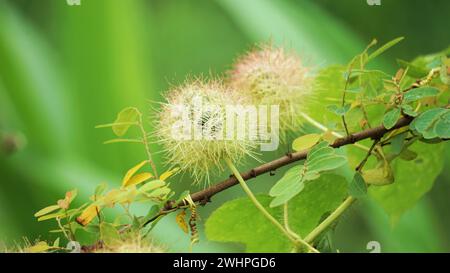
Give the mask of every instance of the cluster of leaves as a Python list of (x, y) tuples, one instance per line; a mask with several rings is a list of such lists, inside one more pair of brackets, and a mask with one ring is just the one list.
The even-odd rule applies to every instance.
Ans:
[[(346, 164), (346, 158), (343, 156), (337, 155), (335, 150), (329, 146), (329, 142), (323, 141), (316, 145), (308, 152), (307, 159), (305, 160), (303, 165), (299, 165), (289, 169), (281, 179), (273, 186), (269, 192), (270, 196), (275, 197), (270, 204), (271, 207), (275, 207), (286, 203), (303, 190), (307, 181), (313, 181), (318, 179), (322, 173), (336, 169)], [(310, 139), (316, 136), (320, 137), (320, 135), (305, 135), (305, 136), (296, 140), (295, 144), (301, 143), (303, 139)], [(299, 147), (294, 144), (294, 149)]]
[[(151, 167), (151, 158), (137, 164), (127, 171), (122, 180), (121, 187), (107, 190), (107, 184), (103, 183), (97, 186), (91, 199), (91, 201), (75, 208), (70, 207), (77, 194), (76, 190), (67, 192), (65, 198), (58, 201), (57, 204), (46, 207), (37, 212), (34, 216), (40, 221), (55, 219), (59, 228), (50, 232), (55, 233), (63, 233), (69, 242), (77, 242), (76, 234), (79, 229), (96, 234), (97, 241), (102, 243), (99, 247), (113, 249), (130, 240), (139, 240), (146, 236), (153, 226), (145, 230), (144, 225), (159, 212), (165, 202), (174, 195), (167, 180), (172, 176), (177, 173), (177, 169), (172, 169), (163, 173), (158, 177), (147, 171), (141, 171), (145, 166)], [(131, 142), (137, 142), (147, 145), (145, 141), (146, 133), (141, 122), (141, 113), (135, 108), (129, 107), (121, 111), (113, 123), (98, 126), (98, 128), (111, 127), (114, 134), (118, 137), (123, 137), (131, 126), (137, 126), (142, 129), (143, 135), (141, 139), (117, 138), (104, 143)], [(59, 239), (51, 246), (43, 241), (29, 247), (24, 251), (33, 252), (56, 251), (69, 251), (73, 249), (59, 247)], [(132, 203), (141, 203), (152, 204), (146, 216), (134, 216), (129, 210)], [(114, 221), (108, 222), (103, 212), (104, 209), (120, 206), (124, 209), (124, 213), (116, 217)], [(123, 224), (124, 214), (130, 220)]]

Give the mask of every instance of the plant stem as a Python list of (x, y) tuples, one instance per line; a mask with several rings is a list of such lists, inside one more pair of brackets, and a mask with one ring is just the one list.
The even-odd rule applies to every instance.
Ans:
[(142, 119), (142, 115), (143, 114), (139, 113), (139, 125), (138, 127), (140, 128), (142, 135), (142, 141), (145, 147), (146, 152), (148, 159), (148, 160), (152, 168), (155, 177), (158, 178), (158, 174), (157, 171), (156, 166), (152, 158), (146, 132), (144, 128)]
[(305, 246), (309, 249), (314, 252), (318, 252), (316, 249), (301, 239), (293, 237), (275, 218), (271, 215), (257, 199), (247, 185), (242, 177), (239, 172), (229, 158), (225, 158), (226, 163), (240, 184), (247, 195), (260, 212), (275, 226), (291, 241), (296, 245), (301, 244)]
[(306, 236), (304, 240), (308, 243), (311, 243), (321, 234), (336, 220), (351, 206), (356, 199), (350, 196), (330, 215), (322, 222), (312, 231)]
[(286, 202), (283, 207), (284, 207), (284, 226), (287, 232), (289, 232), (291, 235), (292, 236), (297, 239), (301, 239), (300, 235), (299, 235), (290, 229), (289, 224), (288, 207), (288, 202)]

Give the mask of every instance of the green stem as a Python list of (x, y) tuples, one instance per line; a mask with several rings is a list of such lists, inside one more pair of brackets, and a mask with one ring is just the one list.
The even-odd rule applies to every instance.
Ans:
[(308, 243), (311, 243), (320, 235), (327, 229), (345, 212), (353, 203), (356, 199), (350, 196), (330, 215), (322, 222), (312, 231), (308, 234), (304, 240)]
[(305, 242), (305, 241), (298, 238), (294, 238), (276, 219), (272, 216), (256, 198), (253, 193), (247, 185), (242, 177), (230, 159), (226, 158), (225, 157), (225, 161), (232, 172), (238, 181), (245, 192), (253, 203), (262, 214), (275, 226), (291, 241), (296, 245), (300, 243), (304, 245), (309, 249), (314, 252), (319, 252), (315, 248)]
[(148, 160), (152, 168), (155, 177), (158, 178), (158, 174), (157, 171), (156, 166), (152, 158), (148, 141), (147, 136), (147, 134), (143, 125), (142, 115), (139, 111), (139, 118), (138, 127), (140, 128), (142, 135), (142, 141), (145, 147), (146, 152), (148, 159)]

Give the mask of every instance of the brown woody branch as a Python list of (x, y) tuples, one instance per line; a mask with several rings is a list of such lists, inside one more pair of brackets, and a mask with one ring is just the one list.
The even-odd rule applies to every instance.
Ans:
[[(387, 129), (382, 125), (364, 130), (335, 140), (330, 146), (334, 148), (338, 148), (347, 145), (352, 144), (365, 139), (371, 139), (378, 140), (382, 138), (386, 133), (408, 125), (412, 122), (413, 118), (406, 116), (399, 119), (394, 127)], [(290, 153), (282, 157), (256, 167), (241, 174), (244, 180), (246, 181), (266, 173), (274, 171), (279, 168), (301, 160), (305, 159), (309, 150), (305, 150), (297, 152)], [(203, 205), (209, 202), (213, 196), (239, 183), (233, 175), (230, 178), (213, 185), (203, 190), (191, 194), (191, 197), (194, 202), (198, 202)], [(145, 225), (151, 222), (161, 216), (169, 213), (180, 208), (186, 207), (188, 205), (183, 201), (177, 204), (173, 201), (168, 201), (158, 215), (149, 220)]]

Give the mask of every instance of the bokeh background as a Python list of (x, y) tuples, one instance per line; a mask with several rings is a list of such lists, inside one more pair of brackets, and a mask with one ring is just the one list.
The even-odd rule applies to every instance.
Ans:
[[(81, 0), (81, 6), (68, 6), (65, 0), (0, 0), (0, 241), (10, 245), (20, 241), (23, 236), (30, 238), (55, 239), (56, 235), (47, 233), (55, 224), (36, 222), (32, 214), (62, 197), (66, 191), (75, 188), (79, 190), (78, 202), (89, 197), (97, 184), (106, 181), (112, 186), (119, 186), (122, 174), (145, 157), (142, 147), (131, 144), (102, 145), (103, 141), (113, 137), (108, 130), (94, 129), (95, 125), (113, 121), (118, 111), (127, 106), (135, 106), (150, 115), (151, 101), (161, 101), (161, 96), (171, 85), (179, 83), (189, 75), (207, 75), (224, 73), (237, 56), (259, 42), (269, 41), (295, 49), (309, 64), (318, 68), (333, 63), (345, 63), (375, 37), (382, 43), (399, 36), (405, 36), (406, 40), (382, 56), (376, 65), (392, 73), (396, 68), (395, 58), (410, 59), (418, 55), (442, 50), (450, 44), (449, 1), (381, 0), (381, 6), (369, 6), (365, 0), (286, 0), (280, 1), (258, 0), (132, 0)], [(336, 232), (336, 246), (342, 251), (365, 252), (368, 241), (380, 241), (383, 251), (421, 252), (450, 251), (450, 169), (449, 152), (447, 152), (446, 165), (434, 188), (392, 228), (381, 209), (369, 201), (358, 203), (344, 217)], [(155, 239), (168, 246), (170, 251), (188, 251), (189, 240), (176, 225), (172, 215), (160, 222), (153, 235)], [(242, 251), (242, 245), (210, 243), (202, 236), (200, 244), (193, 251)], [(202, 219), (226, 200), (241, 195), (240, 189), (233, 189), (215, 196), (213, 203), (200, 210)], [(261, 177), (251, 186), (257, 191), (267, 190), (275, 178)], [(172, 185), (180, 192), (190, 185), (185, 177)], [(144, 213), (146, 208), (136, 208)]]

